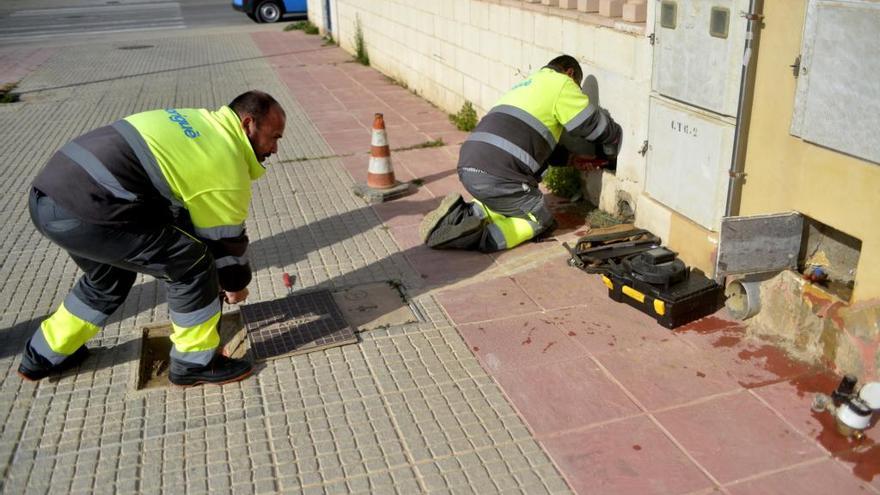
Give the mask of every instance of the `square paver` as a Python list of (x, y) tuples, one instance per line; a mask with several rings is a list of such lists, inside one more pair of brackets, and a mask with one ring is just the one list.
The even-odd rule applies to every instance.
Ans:
[(781, 382), (752, 389), (752, 391), (795, 428), (807, 437), (812, 439), (832, 454), (838, 454), (854, 467), (869, 464), (870, 450), (864, 447), (880, 442), (880, 429), (874, 427), (865, 430), (865, 439), (861, 442), (848, 439), (839, 434), (836, 428), (834, 419), (829, 412), (816, 413), (811, 410), (812, 401), (816, 393), (830, 394), (839, 385), (840, 377), (824, 370), (817, 370), (813, 372)]
[(586, 350), (576, 345), (570, 345), (568, 337), (544, 315), (537, 314), (461, 325), (458, 328), (468, 345), (490, 373), (508, 371), (517, 368), (539, 364), (550, 364), (554, 362), (578, 357), (587, 358)]
[(772, 470), (780, 469), (821, 457), (826, 454), (811, 441), (793, 429), (747, 391), (723, 396), (695, 404), (654, 414), (657, 419), (701, 466), (722, 483), (726, 483)]
[(550, 455), (567, 475), (574, 490), (579, 493), (622, 494), (655, 494), (688, 493), (714, 485), (663, 433), (647, 416), (640, 416), (598, 426), (589, 430), (572, 432), (541, 440)]
[(774, 495), (784, 493), (845, 493), (849, 494), (862, 493), (870, 493), (870, 489), (857, 479), (843, 467), (832, 460), (823, 460), (817, 463), (812, 463), (744, 482), (726, 486), (727, 491), (732, 495)]
[(613, 382), (588, 358), (578, 358), (545, 365), (515, 369), (495, 375), (497, 380), (532, 430), (538, 437), (637, 414), (641, 412), (617, 385)]
[(573, 306), (604, 304), (608, 303), (607, 289), (602, 283), (598, 275), (591, 275), (567, 265), (567, 258), (560, 256), (529, 270), (516, 274), (514, 277), (529, 295), (545, 310), (555, 309)]
[(511, 277), (502, 277), (484, 282), (480, 282), (440, 293), (437, 298), (455, 323), (459, 324), (493, 319), (539, 311), (540, 309), (519, 286)]
[(412, 225), (404, 227), (391, 228), (390, 231), (404, 254), (425, 284), (435, 287), (458, 281), (477, 275), (493, 266), (494, 262), (490, 256), (476, 251), (460, 250), (440, 250), (430, 249), (422, 243), (418, 233), (418, 225)]
[(572, 339), (595, 355), (645, 346), (651, 347), (677, 338), (651, 318), (632, 307), (618, 304), (611, 300), (605, 301), (599, 300), (594, 304), (550, 311), (546, 313), (547, 317), (563, 328)]
[(681, 404), (722, 393), (734, 391), (740, 388), (737, 382), (729, 377), (707, 357), (680, 340), (673, 340), (659, 344), (601, 354), (596, 357), (620, 383), (635, 396), (638, 401), (648, 410), (655, 410)]

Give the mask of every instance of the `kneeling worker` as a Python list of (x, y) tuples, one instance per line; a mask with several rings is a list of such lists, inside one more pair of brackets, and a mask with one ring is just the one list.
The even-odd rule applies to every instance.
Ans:
[(285, 113), (276, 100), (264, 92), (248, 91), (217, 111), (202, 109), (164, 109), (135, 114), (74, 139), (57, 151), (35, 178), (28, 202), (31, 218), (39, 232), (66, 251), (84, 273), (55, 313), (42, 321), (25, 347), (18, 372), (23, 378), (34, 381), (80, 363), (89, 354), (85, 343), (94, 336), (125, 300), (139, 272), (164, 281), (173, 332), (168, 379), (175, 384), (224, 383), (239, 380), (251, 374), (251, 363), (218, 354), (221, 298), (234, 305), (247, 299), (251, 272), (245, 253), (249, 241), (244, 228), (251, 197), (251, 183), (266, 172), (262, 162), (275, 152), (285, 127)]
[(612, 159), (616, 159), (621, 137), (621, 128), (606, 111), (589, 100), (580, 87), (583, 74), (579, 63), (571, 56), (563, 55), (553, 59), (543, 68), (508, 91), (480, 122), (461, 148), (458, 164), (458, 173), (463, 186), (476, 200), (467, 204), (459, 194), (449, 194), (437, 209), (426, 215), (420, 226), (421, 239), (431, 248), (475, 249), (486, 252), (508, 249), (544, 233), (550, 233), (555, 227), (555, 220), (546, 205), (538, 185), (548, 165), (561, 166), (569, 162), (570, 154), (559, 142), (564, 130), (571, 139), (580, 139), (600, 145), (605, 155)]

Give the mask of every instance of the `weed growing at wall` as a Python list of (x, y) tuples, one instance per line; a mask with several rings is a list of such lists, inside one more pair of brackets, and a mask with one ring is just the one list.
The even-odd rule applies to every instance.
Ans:
[(0, 86), (0, 103), (11, 103), (19, 101), (19, 94), (13, 92), (13, 91), (17, 85), (16, 83), (10, 83)]
[(554, 195), (564, 198), (573, 198), (581, 192), (581, 172), (572, 167), (549, 167), (543, 176), (542, 181)]
[(315, 25), (308, 21), (299, 21), (292, 23), (285, 26), (284, 31), (300, 30), (310, 35), (315, 35), (319, 33), (319, 28)]
[(467, 132), (471, 131), (477, 126), (477, 114), (471, 102), (465, 101), (462, 107), (457, 114), (450, 115), (450, 119), (456, 126), (459, 130)]
[(354, 42), (356, 51), (355, 58), (357, 61), (363, 65), (369, 66), (370, 62), (364, 38), (363, 30), (360, 21), (359, 16), (356, 15), (355, 27)]

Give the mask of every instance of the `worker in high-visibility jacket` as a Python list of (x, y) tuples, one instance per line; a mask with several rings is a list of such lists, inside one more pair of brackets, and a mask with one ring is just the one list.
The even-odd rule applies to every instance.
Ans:
[(555, 221), (537, 185), (549, 165), (567, 165), (575, 157), (560, 142), (563, 132), (567, 133), (566, 139), (575, 143), (583, 141), (599, 146), (602, 152), (612, 160), (616, 159), (621, 137), (621, 128), (604, 109), (598, 107), (580, 88), (583, 73), (579, 63), (571, 56), (563, 55), (553, 59), (543, 68), (509, 90), (481, 120), (461, 148), (458, 164), (458, 175), (464, 187), (476, 200), (472, 203), (464, 202), (460, 194), (454, 193), (444, 198), (439, 207), (424, 218), (420, 226), (421, 239), (431, 248), (476, 249), (487, 252), (508, 249), (555, 228)]
[(156, 110), (135, 114), (77, 137), (57, 151), (34, 179), (28, 203), (31, 217), (39, 232), (64, 249), (84, 273), (56, 311), (41, 323), (26, 345), (18, 372), (22, 377), (33, 381), (78, 364), (89, 355), (85, 343), (94, 336), (125, 300), (139, 272), (164, 281), (173, 332), (168, 379), (176, 384), (224, 383), (243, 379), (252, 372), (248, 361), (228, 358), (217, 352), (219, 344), (218, 324), (223, 300), (234, 305), (247, 299), (251, 272), (245, 252), (249, 241), (244, 228), (251, 197), (251, 183), (265, 173), (263, 161), (276, 151), (287, 120), (278, 102), (265, 92), (248, 91), (216, 111), (188, 108)]

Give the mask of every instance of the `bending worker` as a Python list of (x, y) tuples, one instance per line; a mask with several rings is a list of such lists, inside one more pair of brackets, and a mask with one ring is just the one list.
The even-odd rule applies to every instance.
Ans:
[(458, 174), (463, 186), (476, 200), (467, 204), (458, 193), (449, 194), (437, 209), (429, 213), (420, 224), (420, 236), (430, 248), (476, 249), (486, 252), (508, 249), (544, 233), (552, 232), (556, 224), (538, 187), (542, 175), (549, 165), (566, 165), (571, 158), (568, 150), (558, 144), (564, 130), (570, 139), (583, 140), (600, 145), (610, 159), (616, 158), (622, 130), (604, 109), (598, 108), (581, 89), (582, 69), (574, 57), (563, 55), (553, 59), (543, 68), (508, 91), (480, 122), (461, 148), (458, 164)]
[(29, 200), (31, 218), (38, 231), (65, 250), (84, 273), (56, 312), (43, 321), (25, 346), (18, 374), (33, 381), (78, 364), (89, 355), (85, 343), (93, 337), (125, 300), (139, 272), (164, 281), (173, 331), (169, 375), (173, 384), (225, 383), (242, 379), (251, 374), (251, 363), (218, 354), (221, 298), (234, 305), (247, 299), (251, 272), (245, 253), (249, 241), (244, 226), (251, 197), (251, 182), (264, 174), (263, 161), (276, 151), (287, 120), (278, 102), (265, 92), (248, 91), (217, 111), (202, 109), (167, 109), (138, 113), (75, 138), (55, 153), (33, 182)]

